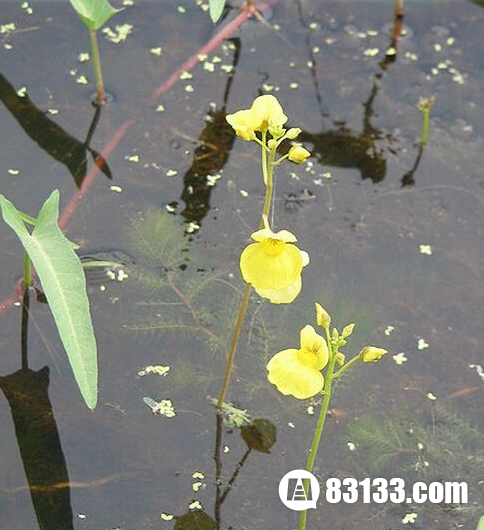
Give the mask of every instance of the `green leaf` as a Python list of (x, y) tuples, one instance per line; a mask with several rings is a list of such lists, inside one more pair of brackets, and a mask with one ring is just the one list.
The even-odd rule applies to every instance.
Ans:
[(210, 0), (209, 3), (210, 11), (210, 15), (213, 22), (214, 24), (218, 21), (222, 14), (226, 1), (227, 0)]
[(71, 4), (81, 19), (86, 25), (91, 30), (97, 31), (113, 16), (117, 13), (123, 10), (123, 8), (119, 9), (112, 7), (108, 0), (69, 0)]
[(0, 194), (0, 205), (5, 222), (14, 230), (33, 263), (41, 283), (81, 393), (88, 407), (94, 409), (97, 402), (97, 349), (90, 315), (85, 276), (80, 260), (73, 250), (71, 242), (64, 236), (57, 223), (59, 211), (59, 191), (55, 189), (40, 210), (32, 235), (27, 230), (22, 219), (22, 215), (11, 202)]
[(484, 514), (480, 519), (478, 523), (476, 530), (484, 530)]

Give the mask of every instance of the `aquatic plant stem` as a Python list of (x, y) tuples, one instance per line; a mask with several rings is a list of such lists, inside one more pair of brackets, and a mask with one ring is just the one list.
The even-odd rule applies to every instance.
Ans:
[(421, 144), (424, 148), (427, 144), (428, 138), (429, 122), (430, 112), (430, 108), (426, 106), (423, 110), (423, 125), (421, 141)]
[[(334, 351), (329, 338), (329, 333), (326, 329), (326, 333), (328, 340), (328, 344), (330, 348), (330, 360), (327, 372), (326, 373), (326, 382), (324, 388), (324, 396), (322, 405), (311, 447), (308, 457), (305, 469), (312, 473), (322, 435), (331, 396), (331, 389), (334, 369), (337, 355), (337, 351)], [(307, 510), (301, 511), (298, 530), (306, 530)], [(307, 489), (307, 483), (303, 486)]]
[(252, 288), (250, 284), (246, 284), (239, 311), (233, 334), (231, 345), (227, 360), (224, 378), (217, 402), (217, 409), (221, 409), (227, 393), (229, 385), (239, 338), (240, 334), (245, 318), (250, 298)]
[(97, 96), (96, 104), (100, 106), (106, 104), (106, 98), (103, 79), (101, 63), (96, 30), (89, 30), (94, 72), (96, 86)]
[(31, 260), (27, 252), (25, 250), (24, 255), (23, 276), (23, 283), (25, 288), (27, 289), (31, 287), (32, 283), (32, 273)]
[[(229, 353), (227, 359), (224, 377), (221, 389), (218, 398), (216, 408), (221, 410), (224, 401), (228, 390), (240, 333), (244, 322), (250, 298), (252, 288), (250, 284), (246, 284), (239, 310), (235, 326)], [(269, 157), (267, 161), (266, 143), (267, 139), (267, 133), (263, 131), (262, 136), (261, 149), (262, 153), (261, 162), (264, 181), (266, 184), (266, 190), (263, 210), (260, 223), (260, 229), (265, 226), (264, 220), (268, 218), (272, 201), (273, 177), (273, 164), (276, 153), (276, 147), (270, 150)]]

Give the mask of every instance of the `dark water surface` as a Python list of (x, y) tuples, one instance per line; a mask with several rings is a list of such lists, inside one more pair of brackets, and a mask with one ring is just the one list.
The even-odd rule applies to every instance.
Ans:
[[(34, 215), (54, 187), (60, 189), (64, 207), (120, 126), (134, 120), (75, 211), (65, 231), (84, 255), (123, 262), (127, 278), (89, 273), (89, 292), (99, 349), (100, 381), (99, 406), (90, 414), (81, 400), (47, 306), (32, 299), (29, 340), (29, 369), (20, 371), (20, 306), (0, 313), (0, 527), (11, 530), (210, 529), (218, 517), (224, 530), (289, 529), (297, 527), (297, 516), (282, 506), (277, 493), (278, 481), (288, 470), (303, 467), (318, 413), (308, 414), (308, 406), (319, 403), (281, 396), (266, 380), (265, 362), (278, 350), (297, 346), (300, 327), (314, 323), (314, 301), (324, 304), (338, 326), (358, 322), (346, 353), (354, 353), (367, 344), (381, 345), (391, 352), (379, 365), (359, 366), (338, 384), (315, 472), (322, 484), (328, 477), (402, 477), (408, 481), (465, 480), (469, 485), (468, 505), (326, 504), (309, 513), (309, 529), (403, 529), (405, 514), (417, 513), (413, 529), (473, 529), (484, 510), (483, 300), (484, 216), (484, 58), (482, 53), (484, 10), (471, 2), (410, 2), (406, 7), (405, 32), (393, 61), (384, 54), (391, 44), (393, 3), (304, 1), (282, 1), (272, 9), (269, 21), (277, 31), (252, 20), (156, 100), (151, 97), (159, 85), (214, 35), (214, 27), (198, 2), (137, 2), (107, 24), (134, 26), (123, 43), (100, 38), (105, 80), (114, 101), (103, 110), (93, 133), (88, 132), (94, 115), (92, 63), (78, 60), (89, 49), (88, 35), (67, 2), (31, 2), (32, 15), (19, 2), (0, 1), (0, 26), (14, 22), (16, 31), (0, 33), (0, 190), (21, 209)], [(302, 127), (304, 145), (314, 153), (307, 166), (283, 165), (277, 170), (274, 227), (291, 229), (311, 256), (301, 295), (288, 308), (262, 303), (254, 295), (239, 348), (229, 399), (253, 418), (263, 418), (275, 425), (277, 439), (269, 454), (248, 449), (238, 430), (223, 427), (220, 448), (222, 472), (218, 495), (215, 480), (216, 415), (206, 396), (217, 396), (223, 372), (223, 346), (230, 336), (242, 289), (237, 260), (262, 209), (263, 191), (257, 146), (235, 139), (225, 122), (225, 114), (248, 106), (259, 93), (277, 94), (293, 127)], [(1, 223), (0, 300), (9, 297), (21, 271), (21, 249), (12, 232)], [(422, 117), (416, 106), (420, 97), (436, 96), (426, 150), (419, 152)], [(171, 399), (176, 413), (173, 418), (151, 414), (142, 398)], [(138, 374), (148, 365), (170, 366), (167, 376)], [(239, 466), (232, 488), (222, 495)]]

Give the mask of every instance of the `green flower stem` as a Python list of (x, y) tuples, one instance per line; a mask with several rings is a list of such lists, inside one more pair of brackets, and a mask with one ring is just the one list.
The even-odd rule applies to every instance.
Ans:
[(430, 112), (430, 108), (426, 106), (423, 110), (423, 127), (421, 141), (422, 146), (426, 146), (428, 139), (429, 122)]
[(219, 394), (216, 407), (221, 410), (223, 404), (227, 393), (230, 381), (230, 378), (234, 363), (235, 355), (240, 334), (242, 328), (249, 303), (251, 291), (251, 284), (246, 284), (234, 330), (230, 349), (227, 360), (223, 383)]
[[(229, 385), (239, 338), (249, 303), (252, 286), (248, 283), (245, 288), (239, 309), (229, 352), (227, 359), (224, 377), (217, 401), (216, 408), (220, 411), (225, 400)], [(275, 148), (270, 152), (268, 165), (266, 149), (267, 134), (263, 131), (262, 136), (262, 156), (261, 160), (262, 166), (262, 170), (266, 184), (266, 191), (263, 211), (261, 217), (260, 228), (264, 228), (264, 216), (268, 216), (271, 207), (272, 195), (273, 168), (271, 164), (273, 163), (275, 155)]]
[(350, 366), (361, 359), (360, 355), (358, 354), (349, 361), (342, 366), (343, 367), (333, 374), (333, 379), (340, 377)]
[(32, 283), (31, 262), (31, 260), (27, 252), (24, 252), (23, 280), (24, 286), (26, 288), (27, 288), (31, 287)]
[(29, 215), (19, 211), (20, 216), (23, 221), (32, 226), (35, 226), (37, 221), (37, 219)]
[[(333, 347), (328, 339), (328, 343), (330, 350), (330, 359), (328, 369), (326, 373), (326, 381), (324, 389), (324, 398), (313, 439), (305, 470), (312, 472), (316, 458), (318, 449), (322, 435), (331, 396), (331, 389), (334, 369), (336, 361), (336, 357), (337, 351), (333, 351)], [(305, 510), (301, 512), (298, 530), (306, 530), (307, 511)], [(327, 336), (329, 340), (329, 331), (326, 330)], [(304, 488), (307, 488), (307, 484), (305, 484)]]
[(281, 157), (273, 163), (273, 167), (275, 167), (282, 163), (284, 160), (288, 158), (289, 154), (288, 152), (287, 154)]
[(271, 206), (273, 187), (273, 177), (274, 161), (276, 154), (276, 147), (274, 147), (270, 150), (268, 163), (266, 162), (266, 173), (267, 177), (266, 184), (266, 192), (262, 216), (261, 224), (261, 228), (263, 228), (263, 219), (264, 217), (268, 218), (269, 216)]
[(97, 105), (104, 105), (106, 101), (105, 91), (104, 86), (101, 63), (98, 44), (97, 35), (97, 31), (93, 30), (89, 30), (94, 72), (97, 94)]

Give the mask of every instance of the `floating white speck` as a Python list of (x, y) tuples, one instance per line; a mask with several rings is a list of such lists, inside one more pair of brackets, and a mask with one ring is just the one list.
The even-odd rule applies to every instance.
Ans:
[(161, 113), (165, 111), (165, 107), (161, 104), (159, 104), (156, 109), (156, 113), (157, 112)]
[(14, 176), (19, 175), (20, 171), (12, 168), (9, 168), (8, 171), (9, 174)]
[(390, 325), (388, 325), (385, 330), (384, 333), (386, 336), (390, 336), (391, 333), (394, 329), (394, 327)]
[(307, 413), (310, 415), (314, 415), (314, 406), (310, 405), (307, 408)]
[(180, 74), (179, 79), (181, 80), (183, 80), (192, 79), (194, 75), (187, 71), (184, 71)]
[(17, 95), (20, 97), (25, 97), (27, 93), (27, 88), (24, 86), (17, 91)]
[(178, 172), (175, 170), (171, 169), (166, 171), (166, 176), (168, 177), (172, 177), (176, 175), (177, 175)]
[(350, 451), (354, 451), (356, 450), (356, 446), (353, 442), (349, 441), (348, 443), (347, 441), (347, 446)]
[(186, 13), (186, 8), (182, 6), (178, 6), (177, 8), (178, 12), (183, 14)]
[(470, 363), (469, 368), (475, 369), (479, 377), (484, 381), (484, 370), (482, 366), (480, 365), (471, 364)]
[(201, 472), (200, 472), (197, 471), (192, 474), (192, 478), (197, 479), (204, 479), (205, 477), (205, 475)]
[(218, 56), (214, 56), (212, 59), (213, 64), (218, 63), (222, 62), (222, 58)]
[(171, 521), (174, 517), (174, 515), (173, 514), (169, 514), (162, 512), (160, 515), (161, 519), (164, 521)]
[(78, 55), (78, 61), (82, 63), (90, 60), (90, 56), (89, 53), (85, 52), (83, 52)]
[(215, 186), (216, 182), (221, 179), (221, 175), (219, 174), (215, 174), (217, 175), (207, 175), (206, 177), (207, 181), (207, 185), (212, 187)]
[(138, 371), (137, 375), (140, 377), (143, 377), (149, 374), (152, 374), (165, 377), (167, 375), (171, 368), (170, 366), (158, 365), (147, 365), (149, 366), (145, 366), (142, 370)]
[(120, 269), (119, 271), (118, 269), (117, 280), (118, 282), (122, 282), (123, 281), (127, 278), (128, 278), (128, 275), (124, 270)]
[(198, 60), (201, 62), (205, 61), (207, 59), (208, 55), (206, 54), (201, 54), (197, 55)]
[(185, 91), (190, 93), (194, 91), (194, 90), (193, 86), (189, 84), (185, 86)]
[(16, 26), (15, 23), (6, 23), (8, 24), (1, 25), (0, 28), (0, 34), (4, 34), (12, 32), (16, 30)]
[(455, 40), (455, 38), (453, 37), (449, 37), (446, 42), (446, 44), (450, 46), (454, 44)]
[(204, 70), (210, 72), (214, 72), (215, 68), (214, 64), (207, 61), (205, 61), (203, 66)]
[(132, 33), (133, 25), (128, 24), (119, 25), (121, 26), (116, 25), (114, 31), (110, 27), (106, 27), (102, 29), (103, 34), (105, 34), (106, 38), (110, 41), (116, 44), (126, 41), (128, 35)]
[[(229, 452), (230, 452), (230, 447), (228, 445), (224, 445), (223, 450), (223, 451), (225, 454)], [(20, 306), (20, 303), (19, 304)]]
[(233, 70), (233, 65), (221, 65), (221, 70), (227, 73), (231, 73)]
[(240, 195), (245, 198), (249, 196), (249, 193), (245, 190), (241, 189), (240, 191)]
[(106, 290), (106, 286), (104, 285), (100, 285), (99, 288), (100, 291), (103, 292)]
[(433, 47), (436, 52), (441, 52), (442, 50), (442, 45), (438, 43), (435, 43)]
[(401, 352), (393, 356), (393, 358), (394, 362), (398, 365), (401, 365), (406, 362), (407, 362), (408, 359), (407, 358), (403, 352)]
[(117, 193), (121, 193), (123, 191), (121, 187), (117, 185), (111, 185), (110, 188), (110, 190)]
[(299, 85), (298, 84), (297, 82), (293, 82), (289, 84), (289, 88), (292, 89), (297, 89)]
[(192, 488), (194, 492), (198, 492), (203, 485), (203, 482), (196, 482), (192, 484)]
[(370, 57), (374, 57), (378, 55), (379, 51), (379, 49), (377, 48), (368, 48), (363, 52), (365, 56)]
[(427, 394), (427, 398), (432, 401), (435, 401), (437, 398), (433, 393), (429, 392)]
[(428, 255), (432, 255), (432, 249), (431, 245), (425, 244), (420, 244), (419, 249), (421, 254)]
[(295, 427), (295, 426), (292, 422), (288, 422), (288, 425), (289, 427), (294, 429)]
[(423, 350), (428, 348), (429, 346), (429, 344), (422, 338), (418, 340), (417, 349), (419, 350)]
[(83, 74), (76, 79), (76, 83), (83, 85), (89, 84), (88, 83), (88, 79)]
[(191, 221), (186, 229), (186, 233), (193, 233), (199, 230), (200, 229), (200, 225), (197, 222), (193, 221), (192, 222)]
[(156, 56), (161, 56), (163, 51), (162, 47), (161, 46), (159, 47), (154, 47), (150, 49), (150, 53)]
[(407, 513), (402, 520), (403, 525), (404, 524), (409, 524), (407, 523), (414, 524), (419, 514), (412, 512), (411, 513)]
[(83, 520), (86, 519), (87, 516), (86, 515), (82, 513), (78, 513), (77, 515), (79, 519)]
[(167, 204), (165, 207), (166, 211), (170, 213), (174, 213), (176, 209), (173, 205)]
[(196, 500), (191, 503), (190, 502), (189, 506), (188, 506), (190, 510), (196, 510), (194, 509), (201, 510), (202, 510), (202, 506), (200, 502), (201, 501)]
[(138, 163), (140, 160), (140, 156), (136, 154), (137, 155), (129, 155), (125, 157), (127, 161), (134, 163)]
[(320, 52), (320, 48), (318, 46), (314, 46), (312, 50), (314, 54), (318, 54)]

